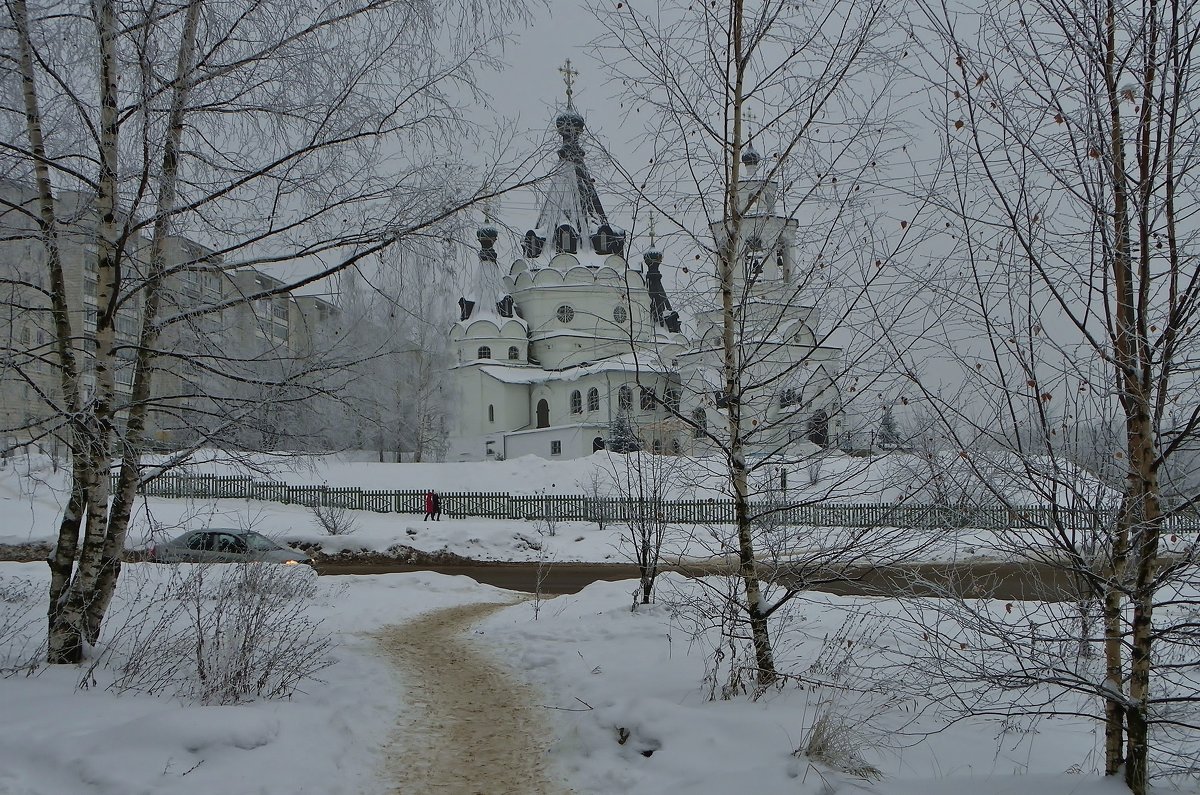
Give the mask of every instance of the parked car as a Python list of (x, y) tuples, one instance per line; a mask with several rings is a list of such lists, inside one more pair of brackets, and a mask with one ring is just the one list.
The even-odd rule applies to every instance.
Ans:
[(172, 563), (190, 562), (195, 563), (273, 562), (288, 565), (312, 564), (310, 557), (303, 552), (283, 546), (257, 532), (247, 530), (226, 528), (210, 528), (188, 532), (169, 541), (153, 543), (147, 548), (147, 558), (153, 562)]

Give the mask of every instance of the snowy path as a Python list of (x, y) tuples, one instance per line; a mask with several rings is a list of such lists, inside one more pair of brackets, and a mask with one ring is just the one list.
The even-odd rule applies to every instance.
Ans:
[(407, 712), (398, 716), (396, 733), (386, 759), (386, 774), (394, 792), (409, 795), (565, 795), (569, 790), (549, 784), (544, 758), (548, 737), (530, 700), (530, 692), (470, 645), (469, 626), (508, 604), (476, 603), (426, 613), (405, 624), (387, 628), (379, 636), (380, 645), (400, 671), (406, 687)]

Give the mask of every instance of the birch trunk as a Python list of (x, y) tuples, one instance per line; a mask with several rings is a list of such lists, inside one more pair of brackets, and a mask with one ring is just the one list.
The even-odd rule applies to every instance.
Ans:
[(736, 333), (741, 316), (735, 309), (734, 276), (743, 236), (743, 210), (738, 193), (740, 177), (740, 154), (743, 142), (744, 82), (747, 65), (743, 54), (744, 4), (738, 0), (730, 5), (730, 26), (734, 75), (730, 108), (733, 126), (725, 201), (725, 239), (718, 254), (722, 315), (723, 370), (729, 443), (729, 467), (739, 551), (739, 575), (742, 579), (755, 656), (758, 687), (766, 687), (773, 683), (777, 676), (763, 599), (750, 517), (748, 477), (741, 423), (741, 378)]
[(186, 103), (191, 83), (190, 74), (195, 56), (195, 43), (203, 0), (191, 0), (187, 8), (171, 94), (168, 126), (163, 148), (162, 167), (157, 198), (157, 215), (153, 228), (149, 272), (142, 292), (144, 299), (140, 339), (134, 363), (134, 377), (130, 407), (128, 411), (120, 472), (104, 542), (103, 564), (96, 582), (94, 595), (88, 602), (86, 617), (86, 636), (93, 644), (98, 638), (103, 618), (110, 604), (120, 573), (121, 559), (139, 475), (138, 464), (144, 443), (147, 408), (151, 394), (156, 345), (159, 337), (157, 321), (166, 266), (166, 249), (172, 214), (177, 195), (178, 160), (184, 125)]
[(111, 563), (106, 556), (106, 531), (110, 490), (110, 463), (115, 401), (115, 321), (120, 281), (120, 251), (117, 217), (118, 100), (115, 11), (111, 0), (97, 0), (93, 20), (97, 29), (100, 108), (99, 141), (100, 168), (94, 209), (98, 217), (96, 235), (98, 284), (97, 289), (98, 316), (95, 343), (96, 396), (91, 411), (85, 412), (88, 459), (81, 472), (84, 492), (87, 496), (82, 553), (74, 577), (66, 591), (61, 610), (49, 634), (49, 660), (76, 663), (82, 660), (83, 644), (87, 631), (87, 612), (96, 595), (96, 585), (105, 567)]
[[(36, 88), (26, 0), (14, 0), (9, 6), (16, 36), (27, 135), (32, 155), (37, 201), (39, 235), (45, 250), (50, 289), (51, 310), (56, 336), (55, 345), (62, 402), (69, 414), (67, 442), (72, 456), (72, 491), (58, 529), (55, 546), (48, 561), (51, 572), (47, 632), (52, 637), (59, 622), (79, 545), (81, 519), (88, 499), (82, 480), (90, 462), (90, 446), (85, 425), (81, 422), (79, 369), (72, 345), (73, 335), (70, 319), (59, 243), (56, 206), (43, 136), (41, 110)], [(50, 644), (49, 662), (70, 662), (74, 657), (76, 644), (69, 640), (64, 645)]]
[(1103, 632), (1107, 687), (1116, 697), (1107, 698), (1104, 704), (1105, 776), (1118, 775), (1124, 763), (1124, 734), (1125, 710), (1122, 698), (1124, 691), (1123, 616), (1124, 599), (1121, 587), (1126, 567), (1129, 533), (1128, 500), (1124, 500), (1120, 508), (1112, 544), (1111, 575), (1105, 586), (1103, 602)]
[(1126, 709), (1127, 743), (1125, 754), (1125, 780), (1134, 795), (1145, 795), (1148, 783), (1149, 744), (1148, 739), (1149, 698), (1152, 667), (1152, 625), (1161, 517), (1154, 461), (1156, 456), (1151, 434), (1148, 414), (1141, 414), (1131, 421), (1131, 449), (1137, 456), (1133, 463), (1138, 482), (1140, 509), (1132, 539), (1134, 569), (1129, 688), (1129, 704)]

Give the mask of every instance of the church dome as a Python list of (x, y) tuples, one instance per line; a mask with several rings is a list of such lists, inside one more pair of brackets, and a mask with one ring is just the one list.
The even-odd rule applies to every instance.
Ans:
[(555, 125), (558, 132), (565, 137), (576, 137), (585, 129), (585, 121), (582, 115), (577, 112), (573, 107), (569, 107), (558, 115), (555, 120)]
[(478, 241), (483, 248), (492, 248), (499, 238), (499, 230), (492, 224), (486, 221), (482, 226), (478, 228), (476, 235)]

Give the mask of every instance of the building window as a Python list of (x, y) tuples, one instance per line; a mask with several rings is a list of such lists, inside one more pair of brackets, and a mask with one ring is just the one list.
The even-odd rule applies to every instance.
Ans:
[(561, 441), (554, 440), (556, 441), (551, 441), (551, 455), (558, 456), (556, 455), (561, 455)]
[(612, 316), (614, 321), (618, 324), (624, 324), (628, 318), (628, 313), (624, 306), (618, 305), (613, 309)]
[(477, 355), (477, 359), (491, 359), (491, 351), (489, 346), (482, 346), (478, 348)]
[(570, 395), (570, 414), (582, 414), (582, 397), (579, 390), (573, 390)]
[(590, 412), (599, 410), (599, 393), (597, 388), (592, 388), (588, 390), (587, 397), (587, 410)]
[(536, 428), (542, 428), (549, 427), (549, 407), (548, 403), (544, 398), (538, 401), (536, 409)]
[(665, 404), (671, 411), (678, 412), (680, 408), (681, 394), (679, 390), (674, 388), (666, 389), (665, 396)]
[(808, 425), (808, 440), (819, 447), (824, 448), (828, 447), (830, 441), (829, 432), (829, 418), (826, 412), (822, 410), (818, 410), (810, 417)]
[(518, 346), (510, 346), (508, 350), (508, 360), (519, 360), (520, 356), (520, 352)]
[(673, 438), (671, 444), (672, 455), (681, 455), (683, 451), (682, 444), (678, 438)]
[(692, 420), (694, 424), (693, 433), (693, 438), (704, 438), (707, 432), (707, 421), (706, 412), (701, 408), (695, 408), (692, 413)]
[(628, 411), (632, 410), (633, 404), (632, 391), (629, 386), (621, 386), (618, 392), (618, 408), (622, 411)]
[(654, 409), (656, 398), (651, 390), (644, 387), (640, 389), (640, 408), (644, 411), (650, 411)]
[(572, 307), (565, 304), (558, 307), (556, 314), (558, 320), (563, 323), (569, 323), (574, 319), (575, 313)]
[(563, 224), (558, 226), (555, 232), (555, 246), (558, 252), (575, 254), (578, 250), (580, 239), (579, 233), (569, 224)]
[(494, 405), (489, 403), (488, 408), (488, 422), (494, 422)]
[(798, 399), (796, 390), (788, 388), (782, 391), (780, 395), (780, 407), (785, 408), (790, 406), (799, 402)]
[(651, 447), (654, 454), (663, 454), (663, 445), (662, 440), (658, 438), (653, 438)]

